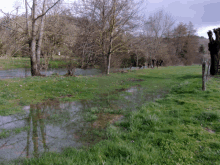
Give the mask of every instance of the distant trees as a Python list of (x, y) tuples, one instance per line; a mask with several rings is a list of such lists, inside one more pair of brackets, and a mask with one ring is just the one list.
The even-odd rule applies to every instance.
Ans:
[(175, 52), (176, 57), (186, 65), (191, 65), (193, 62), (197, 52), (198, 52), (198, 40), (196, 36), (195, 38), (195, 33), (196, 31), (193, 26), (191, 22), (190, 21), (188, 25), (181, 22), (181, 23), (178, 24), (176, 28), (174, 28), (173, 33), (173, 37), (172, 41)]
[[(164, 18), (166, 18), (164, 23), (148, 23), (152, 21), (147, 21), (147, 32), (149, 40), (147, 45), (148, 47), (148, 54), (149, 52), (148, 58), (151, 59), (163, 60), (165, 63), (169, 63), (174, 65), (182, 63), (186, 65), (191, 65), (194, 61), (195, 56), (198, 54), (198, 40), (196, 36), (195, 35), (196, 30), (194, 28), (192, 23), (190, 22), (186, 24), (180, 22), (176, 27), (173, 27), (174, 23), (169, 15)], [(163, 11), (159, 11), (161, 12), (158, 12), (154, 19), (151, 18), (150, 20), (158, 20), (157, 17), (161, 19), (164, 14)], [(158, 34), (160, 34), (159, 38)], [(148, 26), (151, 25), (150, 27)]]
[[(91, 47), (95, 48), (93, 53), (100, 57), (99, 59), (101, 64), (103, 65), (104, 73), (109, 74), (112, 55), (119, 51), (124, 45), (125, 47), (126, 42), (117, 42), (118, 40), (123, 38), (123, 34), (126, 32), (131, 31), (136, 27), (137, 15), (138, 10), (137, 5), (133, 1), (127, 0), (111, 0), (107, 1), (99, 0), (81, 0), (79, 4), (76, 5), (76, 10), (80, 18), (84, 18), (85, 20), (83, 23), (89, 22), (85, 25), (84, 32), (85, 30), (84, 37), (88, 41), (93, 41), (88, 44), (85, 40), (81, 40), (82, 42), (82, 46), (84, 46), (82, 55), (83, 61), (85, 58), (84, 52), (86, 48), (87, 52)], [(89, 39), (87, 38), (95, 37), (95, 39)]]
[(152, 59), (158, 59), (158, 60), (162, 59), (166, 59), (168, 54), (168, 49), (166, 48), (168, 43), (168, 39), (166, 42), (162, 42), (165, 41), (162, 39), (166, 38), (170, 38), (171, 31), (175, 22), (171, 15), (167, 13), (163, 10), (159, 10), (159, 11), (149, 16), (149, 18), (145, 21), (145, 25), (144, 28), (145, 34), (148, 40), (147, 45), (147, 49), (149, 61), (151, 62)]
[(199, 53), (200, 53), (204, 54), (205, 52), (205, 48), (203, 44), (201, 44), (199, 48)]
[[(30, 2), (32, 5), (31, 7), (27, 0), (25, 0), (25, 8), (26, 10), (24, 15), (20, 16), (18, 16), (18, 7), (17, 10), (16, 16), (11, 15), (7, 14), (2, 11), (5, 15), (5, 19), (3, 19), (1, 25), (3, 25), (5, 31), (7, 36), (6, 38), (7, 42), (9, 42), (11, 38), (12, 41), (10, 47), (11, 48), (13, 44), (15, 48), (8, 50), (13, 50), (10, 53), (13, 57), (18, 51), (29, 54), (30, 59), (31, 63), (31, 72), (32, 76), (40, 76), (40, 58), (41, 52), (44, 33), (44, 27), (45, 17), (49, 10), (53, 8), (56, 4), (57, 4), (62, 0), (58, 0), (53, 3), (49, 5), (48, 6), (47, 0), (43, 0), (37, 1), (38, 0), (33, 0)], [(29, 12), (29, 8), (31, 8), (31, 14)], [(6, 21), (6, 20), (10, 20), (11, 21)]]
[[(163, 64), (168, 65), (179, 65), (177, 64), (191, 65), (195, 60), (195, 56), (197, 61), (202, 57), (199, 51), (198, 39), (195, 34), (196, 30), (191, 22), (187, 24), (179, 23), (175, 26), (175, 22), (172, 16), (163, 10), (156, 12), (143, 21), (144, 26), (141, 32), (138, 11), (140, 4), (130, 0), (111, 0), (107, 1), (99, 0), (80, 0), (75, 2), (72, 9), (66, 6), (62, 6), (61, 0), (52, 1), (44, 0), (33, 0), (31, 5), (25, 0), (25, 4), (26, 12), (21, 15), (9, 15), (5, 13), (5, 17), (0, 18), (0, 53), (15, 56), (22, 54), (22, 56), (29, 56), (31, 60), (31, 70), (33, 76), (40, 75), (40, 71), (42, 62), (41, 57), (44, 57), (45, 65), (48, 65), (48, 60), (59, 52), (67, 60), (69, 64), (67, 68), (73, 69), (77, 62), (77, 67), (85, 68), (98, 66), (108, 75), (111, 67), (120, 67), (143, 66), (147, 59), (151, 64), (152, 60), (159, 61), (163, 60)], [(31, 12), (29, 6), (33, 7)]]

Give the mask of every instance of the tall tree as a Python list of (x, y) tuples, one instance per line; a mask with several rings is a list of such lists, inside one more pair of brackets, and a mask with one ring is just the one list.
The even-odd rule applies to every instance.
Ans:
[(165, 56), (167, 53), (167, 49), (163, 49), (166, 47), (165, 46), (163, 42), (163, 38), (170, 37), (170, 34), (172, 29), (175, 22), (172, 16), (164, 11), (165, 10), (159, 10), (159, 11), (149, 16), (149, 17), (145, 22), (145, 24), (144, 29), (146, 34), (149, 41), (149, 42), (147, 45), (148, 49), (148, 53), (150, 57), (150, 62), (151, 60), (151, 59), (160, 58), (162, 57), (161, 53)]
[(216, 75), (218, 73), (219, 61), (219, 50), (220, 34), (220, 28), (216, 29), (213, 29), (214, 33), (215, 33), (216, 39), (214, 40), (212, 36), (213, 34), (211, 30), (207, 32), (208, 36), (209, 36), (209, 44), (208, 44), (211, 57), (211, 61), (210, 74), (212, 75)]
[[(30, 40), (31, 38), (31, 52), (30, 56), (31, 62), (31, 72), (32, 76), (40, 76), (40, 55), (42, 39), (43, 35), (44, 25), (43, 23), (44, 21), (43, 17), (45, 17), (46, 13), (57, 4), (61, 0), (58, 0), (51, 6), (46, 10), (45, 11), (46, 0), (43, 1), (43, 6), (42, 13), (38, 15), (37, 14), (37, 6), (41, 6), (40, 5), (36, 3), (38, 2), (35, 0), (33, 0), (31, 11), (32, 21), (32, 26)], [(36, 41), (37, 37), (37, 20), (40, 19), (41, 19), (39, 29), (38, 35), (39, 34), (38, 40), (38, 45), (36, 45), (37, 43)], [(26, 27), (28, 27), (27, 25)], [(35, 51), (37, 50), (37, 52)], [(36, 48), (37, 46), (37, 49)]]
[(111, 56), (116, 52), (122, 47), (124, 46), (125, 42), (115, 42), (118, 37), (123, 34), (127, 31), (132, 31), (137, 25), (135, 21), (137, 20), (138, 4), (131, 0), (111, 0), (107, 1), (101, 0), (81, 0), (77, 7), (79, 15), (86, 18), (93, 24), (94, 30), (93, 34), (97, 35), (96, 36), (96, 44), (98, 49), (96, 49), (96, 54), (100, 54), (102, 58), (102, 62), (104, 66), (104, 72), (109, 75), (110, 68)]

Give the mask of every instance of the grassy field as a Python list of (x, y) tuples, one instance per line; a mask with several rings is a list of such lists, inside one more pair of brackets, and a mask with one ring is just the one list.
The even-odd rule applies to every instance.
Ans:
[[(5, 57), (1, 57), (0, 60), (0, 70), (4, 69), (8, 69), (25, 68), (30, 68), (30, 58), (22, 57), (11, 57), (6, 59)], [(66, 64), (68, 62), (68, 58), (66, 63), (66, 61), (64, 58), (60, 59), (60, 57), (55, 56), (54, 59), (49, 61), (49, 68), (66, 68)], [(43, 58), (42, 61), (44, 64)]]
[(8, 69), (23, 68), (30, 68), (30, 58), (25, 58), (15, 57), (17, 58), (11, 57), (6, 59), (5, 57), (1, 57), (0, 60), (0, 70), (4, 69)]
[[(192, 74), (200, 78), (199, 71), (200, 73), (200, 67), (196, 66), (190, 67), (185, 67), (183, 71), (183, 67), (170, 67), (164, 68), (133, 71), (132, 72), (123, 74), (119, 73), (113, 73), (108, 76), (82, 77), (63, 77), (59, 76), (45, 77), (33, 77), (9, 79), (0, 81), (0, 86), (4, 88), (0, 88), (0, 115), (5, 115), (14, 114), (21, 111), (22, 106), (38, 103), (50, 99), (54, 99), (58, 98), (62, 101), (72, 101), (82, 99), (89, 100), (99, 96), (104, 93), (110, 93), (118, 89), (127, 88), (137, 85), (150, 86), (147, 90), (149, 92), (160, 89), (169, 89), (172, 85), (181, 83), (185, 78), (191, 78)], [(144, 81), (132, 81), (135, 80), (140, 80), (140, 79)], [(70, 96), (72, 97), (65, 97)]]
[[(207, 82), (207, 91), (202, 91), (201, 66), (177, 66), (155, 69), (139, 70), (123, 74), (119, 73), (115, 73), (108, 76), (82, 77), (49, 77), (43, 78), (39, 77), (20, 79), (1, 80), (0, 84), (3, 88), (0, 89), (0, 115), (6, 115), (21, 112), (21, 106), (42, 101), (48, 99), (53, 99), (58, 98), (64, 101), (69, 101), (83, 99), (89, 100), (106, 93), (111, 93), (117, 89), (126, 88), (136, 85), (140, 85), (147, 88), (148, 93), (160, 89), (168, 89), (171, 91), (163, 99), (159, 99), (154, 102), (146, 102), (138, 111), (132, 112), (126, 114), (124, 120), (116, 122), (114, 125), (108, 125), (106, 135), (108, 139), (100, 142), (89, 148), (85, 148), (78, 150), (71, 148), (67, 148), (61, 153), (52, 152), (44, 154), (42, 157), (25, 160), (19, 160), (21, 164), (96, 164), (136, 164), (140, 165), (147, 164), (220, 164), (220, 112), (219, 114), (220, 106), (220, 77), (212, 78)], [(141, 79), (143, 81), (133, 81)], [(73, 97), (64, 97), (70, 95)]]

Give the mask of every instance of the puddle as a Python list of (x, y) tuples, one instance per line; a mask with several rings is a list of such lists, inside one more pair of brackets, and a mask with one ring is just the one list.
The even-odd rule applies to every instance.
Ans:
[[(31, 76), (31, 72), (30, 68), (19, 68), (17, 69), (12, 69), (4, 70), (0, 70), (0, 79), (17, 78), (23, 78), (29, 76)], [(98, 69), (83, 69), (78, 68), (75, 70), (75, 74), (76, 76), (80, 75), (85, 76), (97, 75), (101, 73), (102, 72)], [(48, 76), (54, 74), (56, 74), (63, 75), (67, 73), (67, 69), (65, 68), (56, 68), (54, 69), (43, 70), (42, 69), (41, 74)]]
[(99, 113), (101, 114), (97, 114), (98, 118), (95, 122), (92, 123), (92, 127), (95, 128), (100, 128), (104, 129), (107, 125), (108, 123), (112, 124), (117, 121), (122, 119), (123, 117), (123, 115), (113, 114), (103, 113)]
[[(17, 78), (24, 78), (28, 76), (31, 76), (31, 72), (30, 68), (18, 68), (16, 69), (0, 70), (0, 79)], [(75, 73), (76, 76), (80, 76), (78, 75), (85, 76), (90, 76), (97, 75), (102, 73), (101, 70), (97, 69), (86, 69), (76, 68)], [(67, 69), (65, 68), (53, 68), (55, 69), (50, 68), (49, 69), (41, 71), (41, 74), (48, 76), (53, 74), (64, 75), (67, 73)], [(116, 69), (119, 70), (130, 70), (130, 68), (119, 68), (121, 69)], [(132, 67), (131, 71), (132, 70), (138, 69), (136, 67)], [(114, 72), (115, 69), (111, 69), (111, 72)]]
[[(56, 100), (50, 101), (35, 105), (25, 106), (23, 108), (25, 114), (20, 114), (8, 116), (0, 116), (0, 135), (7, 131), (11, 131), (9, 136), (7, 137), (0, 136), (0, 162), (13, 160), (22, 157), (28, 157), (39, 156), (42, 152), (53, 151), (61, 152), (65, 147), (73, 147), (78, 148), (96, 143), (105, 138), (94, 133), (96, 131), (104, 132), (107, 125), (122, 119), (124, 115), (118, 114), (114, 114), (105, 111), (106, 109), (115, 110), (123, 109), (128, 111), (132, 110), (136, 110), (137, 106), (141, 106), (148, 101), (152, 101), (163, 96), (166, 92), (157, 91), (160, 93), (148, 93), (141, 87), (137, 86), (128, 89), (116, 90), (122, 99), (118, 100), (109, 100), (108, 97), (101, 97), (100, 99), (90, 101), (84, 100), (73, 102), (68, 102), (62, 103)], [(92, 108), (97, 107), (100, 111), (92, 113), (87, 110)], [(91, 118), (95, 116), (95, 120), (87, 121), (88, 115), (85, 114), (89, 114)], [(17, 129), (21, 129), (24, 127), (28, 129), (23, 130), (18, 133), (14, 133)], [(101, 111), (107, 112), (105, 114)]]

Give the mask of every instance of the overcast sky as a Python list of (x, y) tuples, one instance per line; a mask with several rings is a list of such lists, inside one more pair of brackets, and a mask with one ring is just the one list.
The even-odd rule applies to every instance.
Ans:
[[(148, 16), (161, 9), (164, 9), (165, 11), (170, 13), (176, 21), (176, 25), (180, 22), (187, 23), (188, 25), (189, 21), (191, 21), (196, 29), (197, 29), (197, 35), (202, 36), (203, 36), (208, 39), (207, 32), (208, 30), (212, 30), (214, 28), (220, 27), (220, 9), (219, 11), (220, 4), (220, 0), (145, 0), (146, 9), (145, 10), (145, 16), (149, 17)], [(23, 2), (23, 0), (0, 0), (0, 7), (4, 12), (8, 12), (12, 11), (16, 1), (20, 1), (21, 5)], [(68, 0), (71, 1), (75, 1), (73, 0)], [(1, 17), (3, 15), (1, 14), (0, 14)]]

